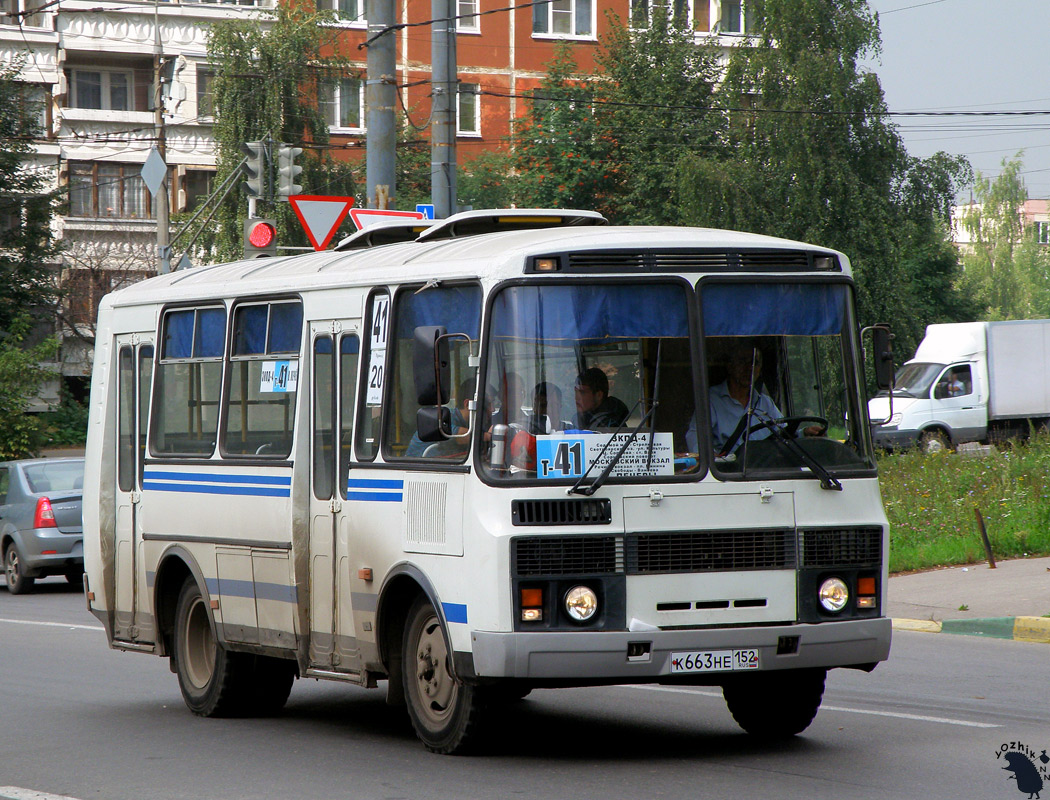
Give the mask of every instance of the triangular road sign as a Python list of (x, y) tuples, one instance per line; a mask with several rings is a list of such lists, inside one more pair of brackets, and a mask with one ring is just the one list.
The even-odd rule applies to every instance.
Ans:
[(325, 250), (339, 226), (346, 217), (355, 201), (353, 197), (295, 195), (288, 198), (312, 245), (316, 251)]
[(421, 220), (426, 218), (423, 213), (416, 211), (401, 211), (382, 209), (373, 209), (353, 208), (349, 213), (355, 225), (361, 230), (371, 225), (387, 221)]

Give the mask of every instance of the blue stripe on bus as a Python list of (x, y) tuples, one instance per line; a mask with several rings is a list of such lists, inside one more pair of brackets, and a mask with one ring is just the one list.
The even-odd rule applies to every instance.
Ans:
[(192, 473), (146, 470), (144, 474), (144, 480), (166, 480), (213, 483), (232, 483), (278, 485), (291, 486), (291, 476), (228, 475), (222, 475), (210, 473)]
[(451, 623), (467, 623), (467, 608), (466, 604), (446, 603), (442, 602), (442, 606), (446, 620)]
[(298, 603), (296, 587), (279, 584), (255, 582), (246, 580), (234, 580), (223, 578), (216, 579), (208, 578), (206, 584), (210, 594), (228, 597), (253, 598), (259, 600), (266, 600), (293, 603)]
[(395, 489), (399, 490), (403, 489), (404, 484), (404, 480), (396, 479), (381, 479), (349, 478), (347, 484), (348, 489), (352, 489), (356, 488), (361, 489), (367, 488), (380, 489)]
[(351, 491), (347, 493), (347, 500), (385, 502), (403, 502), (403, 493), (399, 492), (356, 492)]
[(144, 480), (143, 485), (143, 490), (149, 490), (166, 492), (229, 495), (244, 495), (274, 497), (290, 497), (290, 487), (278, 488), (243, 486), (206, 486), (187, 484), (157, 482)]

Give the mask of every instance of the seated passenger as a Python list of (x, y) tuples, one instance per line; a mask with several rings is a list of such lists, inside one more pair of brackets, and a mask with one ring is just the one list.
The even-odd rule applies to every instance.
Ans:
[(628, 416), (629, 410), (622, 401), (609, 395), (609, 383), (605, 371), (593, 366), (581, 373), (576, 381), (575, 392), (576, 414), (573, 423), (576, 428), (582, 430), (591, 430), (599, 428), (615, 428), (621, 425)]
[[(452, 435), (463, 435), (469, 431), (469, 404), (473, 397), (475, 381), (471, 378), (462, 382), (458, 388), (458, 404), (451, 407), (450, 411), (451, 421)], [(404, 457), (415, 458), (422, 457), (427, 447), (433, 442), (423, 442), (420, 438), (417, 430), (412, 436), (404, 453)]]
[(535, 386), (533, 396), (533, 408), (526, 420), (526, 430), (534, 436), (547, 434), (569, 428), (572, 424), (562, 418), (562, 406), (561, 391), (555, 384), (548, 382), (541, 382)]

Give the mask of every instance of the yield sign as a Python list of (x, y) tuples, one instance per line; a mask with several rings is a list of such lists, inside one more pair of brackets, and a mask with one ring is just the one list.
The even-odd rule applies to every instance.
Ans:
[(410, 220), (422, 220), (426, 218), (423, 213), (416, 211), (401, 211), (381, 209), (369, 209), (353, 208), (349, 213), (355, 225), (361, 230), (373, 224), (392, 221), (404, 222)]
[(289, 196), (289, 201), (300, 221), (315, 251), (322, 251), (327, 247), (337, 229), (347, 215), (355, 201), (353, 197), (318, 196), (308, 195)]

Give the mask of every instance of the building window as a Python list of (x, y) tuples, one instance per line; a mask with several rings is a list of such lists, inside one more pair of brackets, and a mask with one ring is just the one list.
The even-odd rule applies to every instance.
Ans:
[(745, 3), (740, 0), (722, 0), (719, 4), (719, 15), (716, 27), (717, 33), (732, 34), (751, 33), (751, 27), (746, 12)]
[(671, 23), (678, 28), (691, 28), (693, 20), (693, 8), (691, 0), (631, 0), (631, 25), (637, 29), (644, 29), (649, 27), (655, 9), (662, 8), (669, 14)]
[(365, 130), (364, 110), (364, 81), (354, 78), (347, 78), (323, 87), (321, 103), (328, 126), (337, 129)]
[(105, 294), (151, 277), (154, 273), (143, 270), (125, 270), (74, 268), (66, 272), (63, 282), (63, 289), (68, 307), (68, 321), (74, 325), (93, 325), (96, 321), (98, 306)]
[(593, 14), (594, 8), (592, 0), (552, 0), (548, 3), (539, 3), (533, 6), (533, 34), (572, 37), (592, 37), (594, 29)]
[(458, 91), (457, 116), (457, 135), (480, 136), (481, 132), (480, 111), (480, 88), (478, 84), (460, 83)]
[(183, 179), (183, 194), (181, 198), (180, 211), (191, 211), (196, 208), (199, 202), (208, 198), (214, 189), (215, 170), (187, 169)]
[(210, 68), (203, 66), (198, 66), (196, 70), (196, 84), (197, 118), (213, 118), (215, 105), (214, 88), (215, 72)]
[(340, 21), (365, 23), (363, 0), (317, 0), (316, 5), (318, 11), (333, 11)]
[(96, 70), (74, 69), (70, 71), (70, 84), (71, 107), (76, 108), (123, 111), (132, 110), (131, 101), (133, 93), (133, 72), (129, 70)]
[(458, 0), (457, 5), (457, 30), (460, 32), (480, 32), (480, 19), (477, 15), (479, 10), (479, 0)]
[(141, 175), (141, 164), (113, 164), (102, 162), (71, 162), (69, 168), (70, 216), (80, 217), (149, 218), (152, 214), (150, 198)]
[(1050, 244), (1050, 222), (1046, 221), (1037, 221), (1033, 224), (1035, 225), (1036, 239), (1037, 243), (1044, 245)]

